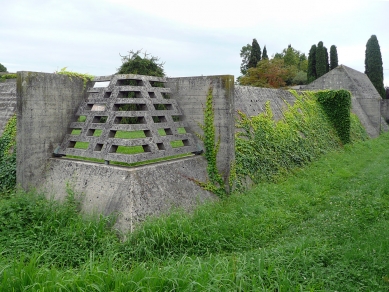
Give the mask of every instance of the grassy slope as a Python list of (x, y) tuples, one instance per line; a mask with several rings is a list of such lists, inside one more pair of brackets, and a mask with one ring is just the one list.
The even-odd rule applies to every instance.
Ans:
[(105, 291), (168, 290), (259, 291), (389, 291), (389, 183), (385, 166), (389, 163), (389, 133), (377, 139), (346, 147), (344, 151), (328, 155), (277, 184), (263, 184), (246, 193), (231, 197), (219, 203), (199, 207), (191, 216), (179, 212), (168, 217), (151, 220), (142, 226), (123, 243), (118, 241), (114, 234), (104, 229), (105, 219), (84, 221), (74, 214), (76, 206), (71, 200), (66, 209), (51, 205), (55, 212), (47, 211), (43, 200), (33, 201), (22, 194), (2, 202), (0, 210), (0, 255), (0, 291), (21, 290), (27, 287), (32, 291), (57, 291), (61, 288), (65, 291)]

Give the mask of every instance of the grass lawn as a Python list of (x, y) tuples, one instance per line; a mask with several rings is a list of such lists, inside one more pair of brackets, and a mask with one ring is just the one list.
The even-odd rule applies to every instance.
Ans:
[(0, 291), (273, 291), (389, 291), (389, 178), (387, 168), (389, 161), (389, 133), (378, 138), (346, 147), (342, 151), (331, 153), (277, 183), (264, 183), (245, 193), (235, 194), (222, 201), (198, 207), (191, 215), (178, 211), (169, 216), (148, 219), (123, 241), (121, 236), (107, 227), (111, 224), (110, 217), (88, 218), (77, 213), (77, 202), (71, 198), (62, 206), (29, 193), (18, 193), (0, 201)]

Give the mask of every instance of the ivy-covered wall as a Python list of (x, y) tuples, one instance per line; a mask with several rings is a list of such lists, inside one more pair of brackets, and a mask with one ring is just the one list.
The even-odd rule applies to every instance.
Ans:
[(265, 111), (255, 116), (250, 117), (240, 111), (236, 125), (237, 131), (235, 140), (236, 152), (235, 170), (236, 174), (236, 189), (241, 189), (252, 183), (258, 183), (264, 181), (274, 180), (293, 169), (304, 165), (329, 151), (342, 147), (343, 144), (368, 138), (366, 132), (355, 115), (350, 114), (351, 95), (348, 91), (340, 90), (336, 91), (305, 92), (301, 93), (292, 92), (296, 99), (293, 105), (286, 103), (287, 109), (283, 111), (283, 119), (276, 121), (270, 106), (270, 102), (266, 102)]

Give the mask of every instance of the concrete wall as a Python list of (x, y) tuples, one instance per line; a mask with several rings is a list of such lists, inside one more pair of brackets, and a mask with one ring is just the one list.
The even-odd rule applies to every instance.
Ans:
[[(217, 157), (217, 165), (223, 176), (226, 183), (228, 180), (231, 165), (235, 158), (234, 139), (235, 126), (234, 117), (234, 77), (231, 75), (223, 75), (219, 76), (206, 76), (194, 77), (172, 78), (167, 78), (166, 86), (171, 89), (171, 98), (176, 99), (184, 115), (184, 119), (189, 125), (189, 132), (203, 134), (202, 130), (197, 123), (204, 124), (204, 110), (209, 88), (213, 89), (213, 101), (215, 117), (216, 139), (220, 138), (220, 148)], [(200, 148), (205, 149), (201, 140), (197, 139), (196, 142)]]
[(177, 207), (190, 211), (194, 206), (207, 200), (215, 200), (216, 196), (202, 189), (192, 180), (206, 181), (207, 177), (206, 167), (207, 163), (202, 156), (194, 156), (188, 158), (131, 168), (63, 159), (53, 158), (49, 160), (47, 171), (40, 189), (59, 200), (63, 200), (66, 196), (66, 187), (67, 183), (78, 194), (83, 193), (82, 200), (82, 208), (86, 213), (119, 214), (118, 220), (115, 227), (123, 231), (132, 230), (135, 224), (151, 215), (159, 215)]
[(265, 106), (266, 102), (270, 102), (270, 106), (272, 110), (275, 120), (279, 120), (283, 118), (283, 110), (287, 108), (286, 102), (291, 105), (293, 105), (296, 98), (288, 91), (280, 89), (260, 88), (256, 87), (244, 86), (235, 86), (235, 107), (236, 111), (240, 111), (244, 113), (249, 116), (255, 116), (265, 111)]
[(1, 136), (4, 130), (5, 126), (10, 118), (15, 114), (16, 110), (16, 80), (14, 79), (9, 79), (2, 82), (0, 82), (0, 136)]
[(70, 78), (63, 75), (32, 72), (18, 72), (17, 77), (17, 182), (25, 189), (38, 186), (46, 170), (47, 162), (54, 150), (62, 141), (67, 131), (69, 125), (75, 117), (74, 115), (80, 103), (84, 99), (83, 80), (76, 78)]

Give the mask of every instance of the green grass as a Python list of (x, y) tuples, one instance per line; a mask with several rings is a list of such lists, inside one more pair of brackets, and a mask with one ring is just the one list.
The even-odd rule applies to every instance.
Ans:
[(33, 194), (18, 193), (0, 201), (0, 291), (246, 291), (389, 291), (389, 180), (387, 175), (389, 134), (384, 134), (380, 138), (347, 146), (341, 151), (328, 154), (306, 167), (298, 170), (278, 183), (264, 183), (247, 192), (233, 195), (219, 202), (202, 205), (191, 214), (178, 211), (168, 216), (150, 219), (139, 227), (133, 234), (128, 234), (126, 241), (121, 241), (122, 236), (110, 229), (111, 219), (102, 217), (96, 218), (85, 218), (78, 213), (77, 202), (72, 194), (63, 206)]

